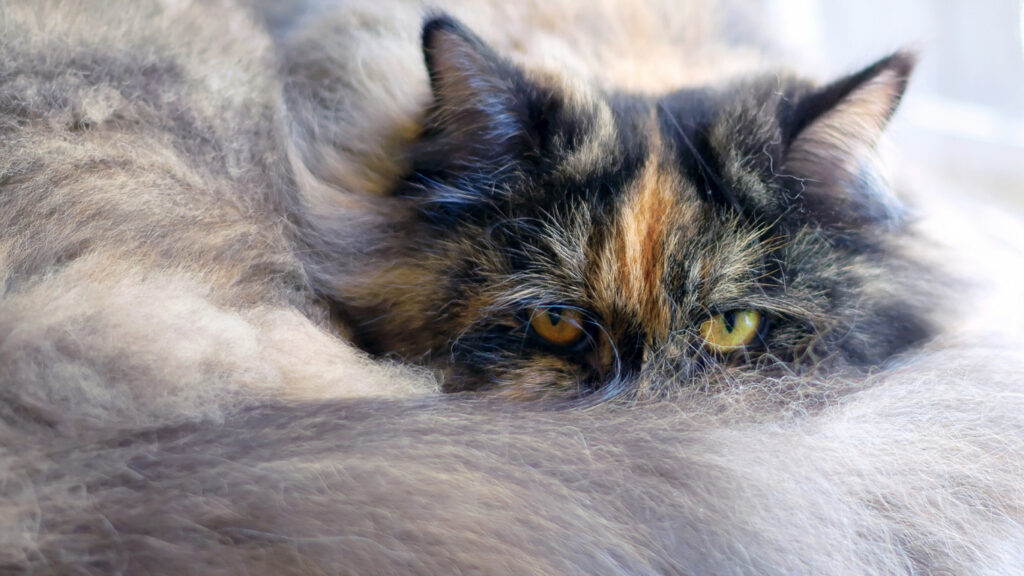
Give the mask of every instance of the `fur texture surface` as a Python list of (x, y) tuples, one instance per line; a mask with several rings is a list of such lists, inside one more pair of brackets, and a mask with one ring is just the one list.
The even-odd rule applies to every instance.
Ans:
[[(900, 296), (919, 308), (940, 301), (938, 335), (872, 370), (734, 378), (719, 388), (675, 387), (670, 395), (572, 409), (481, 394), (442, 394), (432, 374), (358, 351), (323, 291), (325, 274), (307, 250), (328, 250), (334, 236), (310, 238), (310, 218), (349, 214), (354, 228), (394, 208), (385, 195), (408, 166), (395, 151), (416, 137), (431, 94), (419, 44), (425, 8), (410, 2), (256, 3), (15, 1), (0, 5), (0, 567), (3, 573), (402, 574), (408, 573), (637, 574), (1011, 574), (1024, 572), (1024, 356), (1019, 345), (1019, 288), (1005, 271), (1022, 261), (1015, 219), (944, 193), (940, 183), (926, 185), (911, 247), (918, 265), (948, 272), (944, 285)], [(747, 41), (752, 27), (742, 5), (585, 3), (568, 1), (530, 5), (457, 3), (445, 7), (512, 60), (600, 86), (653, 92), (714, 82), (760, 68), (761, 47)], [(348, 275), (374, 274), (346, 244)], [(956, 307), (933, 296), (944, 289), (963, 294)]]

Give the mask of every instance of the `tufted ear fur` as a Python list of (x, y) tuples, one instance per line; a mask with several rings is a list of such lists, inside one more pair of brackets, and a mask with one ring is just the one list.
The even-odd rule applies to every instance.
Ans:
[(427, 112), (422, 136), (412, 151), (411, 160), (412, 170), (404, 192), (422, 199), (421, 210), (431, 221), (444, 223), (495, 204), (504, 193), (514, 188), (528, 171), (545, 156), (542, 150), (557, 116), (558, 100), (550, 88), (545, 89), (511, 62), (498, 55), (478, 37), (452, 18), (442, 15), (428, 20), (424, 26), (422, 40), (426, 66), (429, 74), (433, 100)]
[(915, 62), (915, 57), (911, 53), (899, 52), (881, 60), (857, 73), (841, 79), (799, 99), (792, 110), (787, 127), (783, 127), (787, 144), (785, 164), (786, 172), (800, 179), (806, 208), (828, 224), (860, 226), (876, 222), (889, 222), (899, 215), (900, 207), (888, 189), (876, 166), (875, 146), (902, 98)]
[(472, 165), (506, 160), (528, 152), (536, 145), (529, 111), (534, 105), (534, 92), (516, 67), (496, 54), (479, 38), (450, 17), (437, 17), (425, 22), (422, 39), (424, 53), (434, 99), (427, 121), (428, 136), (440, 139), (445, 160), (457, 164)]

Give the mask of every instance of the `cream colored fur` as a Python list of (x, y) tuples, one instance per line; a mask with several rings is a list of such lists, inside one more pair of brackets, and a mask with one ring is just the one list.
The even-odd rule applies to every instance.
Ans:
[[(1020, 346), (1018, 222), (927, 186), (921, 257), (959, 272), (962, 307), (951, 311), (945, 333), (922, 349), (864, 378), (750, 380), (716, 393), (682, 388), (675, 398), (647, 405), (561, 410), (478, 397), (441, 395), (428, 373), (366, 356), (348, 344), (312, 285), (301, 255), (314, 231), (388, 218), (378, 199), (402, 163), (391, 151), (412, 136), (428, 90), (417, 41), (423, 8), (412, 2), (356, 2), (238, 6), (228, 2), (63, 2), (23, 0), (0, 6), (0, 572), (43, 574), (433, 574), (448, 573), (521, 574), (1024, 574), (1024, 355)], [(452, 5), (449, 9), (500, 49), (520, 60), (575, 78), (645, 90), (705, 82), (760, 66), (757, 46), (719, 42), (725, 31), (750, 31), (741, 5), (559, 1)]]

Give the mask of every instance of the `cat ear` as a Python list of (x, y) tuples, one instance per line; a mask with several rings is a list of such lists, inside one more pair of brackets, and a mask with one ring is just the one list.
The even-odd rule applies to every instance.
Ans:
[(522, 74), (516, 67), (493, 52), (481, 39), (449, 17), (437, 17), (425, 22), (422, 36), (423, 50), (429, 75), (434, 101), (428, 120), (428, 129), (443, 137), (449, 161), (478, 162), (482, 160), (497, 160), (526, 151), (522, 148), (531, 144), (527, 113), (530, 95)]
[(871, 222), (892, 220), (901, 210), (897, 201), (888, 190), (876, 166), (875, 147), (903, 95), (916, 60), (913, 54), (900, 52), (879, 61), (863, 70), (824, 87), (798, 100), (792, 112), (788, 128), (785, 171), (800, 181), (808, 207), (825, 220), (859, 225)]

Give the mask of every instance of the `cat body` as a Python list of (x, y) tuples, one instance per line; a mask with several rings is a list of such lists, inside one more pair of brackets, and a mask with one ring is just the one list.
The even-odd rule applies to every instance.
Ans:
[[(936, 314), (946, 277), (935, 263), (960, 266), (953, 250), (931, 257), (930, 229), (951, 235), (955, 225), (913, 224), (887, 185), (872, 148), (903, 90), (911, 60), (900, 54), (823, 88), (787, 75), (763, 74), (759, 46), (721, 40), (726, 30), (744, 30), (744, 6), (585, 6), (568, 2), (533, 7), (452, 3), (444, 8), (466, 24), (406, 2), (315, 4), (12, 2), (0, 7), (0, 275), (0, 570), (13, 573), (807, 573), (1016, 573), (1024, 563), (1021, 525), (1024, 398), (1017, 387), (1024, 369), (1004, 307), (959, 323)], [(749, 351), (717, 354), (701, 347), (701, 325), (718, 313), (758, 309), (772, 318)], [(532, 335), (536, 310), (569, 313), (579, 307), (585, 352), (563, 350)], [(548, 104), (549, 131), (539, 136), (510, 103)], [(964, 230), (968, 249), (1012, 259), (1016, 249)], [(786, 101), (820, 102), (782, 116)]]

